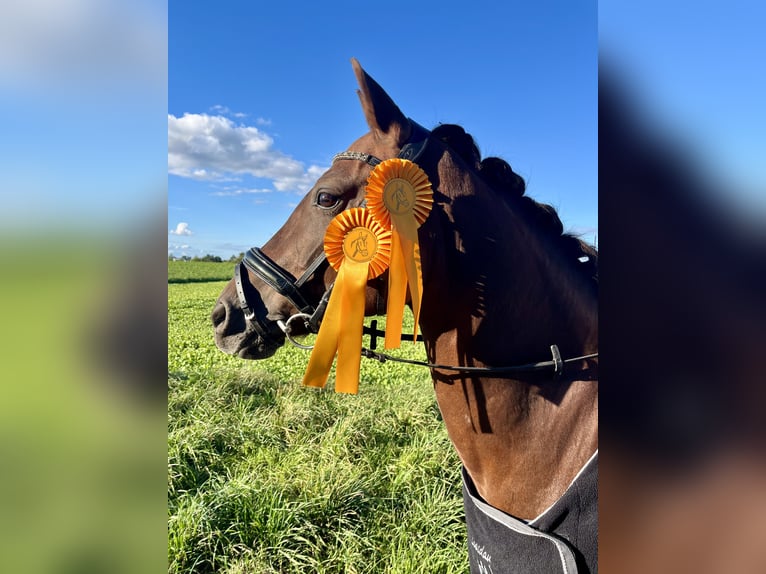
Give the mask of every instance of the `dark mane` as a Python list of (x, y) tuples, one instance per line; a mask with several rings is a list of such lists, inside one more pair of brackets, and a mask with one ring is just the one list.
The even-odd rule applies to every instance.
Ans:
[(491, 188), (500, 193), (502, 197), (523, 211), (527, 217), (531, 221), (544, 233), (552, 238), (563, 254), (566, 260), (574, 262), (577, 269), (598, 284), (598, 253), (596, 249), (575, 236), (564, 232), (563, 225), (555, 209), (550, 205), (538, 202), (525, 195), (526, 185), (524, 179), (512, 170), (511, 166), (503, 159), (495, 157), (487, 157), (482, 160), (480, 152), (472, 136), (459, 126), (451, 124), (441, 124), (432, 130), (432, 134), (446, 144), (462, 158), (471, 168), (475, 169)]

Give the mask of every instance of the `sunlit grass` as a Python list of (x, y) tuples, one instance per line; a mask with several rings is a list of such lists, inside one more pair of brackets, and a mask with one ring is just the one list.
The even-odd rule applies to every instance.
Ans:
[[(427, 369), (363, 360), (359, 396), (332, 393), (332, 375), (326, 391), (303, 388), (299, 384), (309, 353), (288, 346), (266, 361), (250, 362), (226, 356), (214, 347), (209, 314), (224, 282), (169, 284), (168, 508), (168, 556), (170, 572), (397, 572), (468, 572), (468, 566), (457, 458), (449, 442), (435, 402)], [(424, 358), (423, 346), (406, 343), (399, 353), (412, 358)]]
[(230, 262), (194, 261), (170, 260), (168, 263), (168, 283), (189, 283), (227, 280), (232, 277), (234, 268), (234, 263)]

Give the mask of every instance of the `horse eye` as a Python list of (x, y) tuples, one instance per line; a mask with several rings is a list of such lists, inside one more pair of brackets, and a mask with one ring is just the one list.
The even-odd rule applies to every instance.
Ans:
[(329, 209), (334, 207), (340, 202), (340, 198), (328, 192), (319, 192), (316, 198), (316, 205), (324, 209)]

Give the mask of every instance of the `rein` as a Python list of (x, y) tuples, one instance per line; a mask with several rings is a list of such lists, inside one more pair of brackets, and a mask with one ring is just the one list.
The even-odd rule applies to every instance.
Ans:
[[(363, 347), (361, 353), (364, 357), (377, 360), (382, 363), (389, 361), (441, 370), (489, 375), (515, 374), (522, 373), (533, 373), (553, 369), (555, 380), (562, 375), (566, 365), (598, 357), (598, 353), (585, 355), (562, 360), (558, 346), (554, 344), (550, 346), (552, 360), (504, 367), (481, 367), (446, 365), (396, 357), (388, 354), (375, 351), (377, 338), (384, 336), (385, 332), (377, 329), (377, 321), (373, 320), (370, 327), (364, 326), (363, 333), (371, 336), (371, 349)], [(402, 334), (402, 340), (413, 340), (412, 335)]]
[[(253, 304), (248, 300), (242, 275), (242, 267), (252, 272), (278, 293), (288, 299), (299, 311), (285, 321), (275, 320), (276, 325), (293, 345), (304, 350), (311, 350), (313, 346), (304, 345), (292, 338), (290, 326), (294, 320), (302, 320), (306, 329), (313, 333), (317, 333), (329, 300), (334, 284), (329, 285), (316, 307), (309, 303), (301, 292), (302, 287), (327, 261), (325, 253), (320, 253), (298, 279), (263, 253), (259, 248), (252, 248), (247, 251), (242, 261), (235, 266), (234, 279), (239, 302), (247, 321), (264, 340), (273, 337), (273, 330), (268, 327), (268, 312), (261, 300)], [(481, 367), (444, 365), (402, 358), (375, 351), (378, 337), (385, 336), (385, 332), (377, 329), (377, 321), (373, 320), (370, 327), (364, 326), (363, 333), (371, 336), (371, 349), (362, 347), (361, 352), (362, 356), (384, 363), (388, 361), (426, 367), (433, 369), (488, 375), (531, 373), (553, 369), (554, 378), (560, 378), (566, 365), (598, 357), (596, 353), (562, 360), (558, 347), (554, 344), (550, 346), (552, 360), (505, 367)], [(424, 152), (430, 137), (430, 132), (411, 119), (410, 141), (403, 146), (397, 157), (415, 162)], [(344, 151), (333, 156), (333, 162), (340, 160), (352, 160), (361, 161), (374, 167), (383, 161), (369, 153), (353, 151)], [(412, 335), (402, 334), (402, 340), (413, 340)]]

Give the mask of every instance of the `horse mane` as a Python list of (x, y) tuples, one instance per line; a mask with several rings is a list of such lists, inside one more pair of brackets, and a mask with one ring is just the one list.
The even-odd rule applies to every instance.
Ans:
[(577, 270), (593, 281), (596, 286), (598, 282), (598, 253), (595, 247), (591, 246), (572, 234), (564, 233), (563, 225), (555, 209), (550, 205), (538, 202), (525, 194), (526, 184), (523, 178), (512, 170), (507, 161), (497, 157), (489, 157), (482, 159), (479, 149), (472, 136), (461, 127), (453, 124), (441, 124), (432, 130), (432, 135), (447, 145), (461, 157), (469, 166), (475, 170), (490, 187), (516, 208), (520, 209), (531, 223), (544, 234), (558, 247), (566, 260), (573, 263)]

